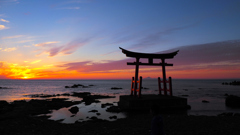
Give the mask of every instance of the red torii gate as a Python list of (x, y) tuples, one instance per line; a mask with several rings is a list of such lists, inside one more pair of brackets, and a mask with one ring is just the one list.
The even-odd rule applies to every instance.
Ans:
[[(136, 62), (130, 63), (132, 62), (127, 62), (127, 65), (136, 65), (135, 72), (135, 81), (134, 78), (132, 79), (131, 94), (132, 95), (133, 95), (132, 91), (134, 91), (134, 96), (136, 96), (137, 91), (139, 96), (140, 98), (141, 94), (141, 83), (142, 79), (141, 76), (139, 82), (138, 79), (139, 65), (154, 66), (162, 66), (163, 81), (160, 80), (160, 78), (158, 78), (159, 92), (159, 94), (161, 94), (161, 90), (165, 91), (164, 92), (164, 95), (167, 95), (167, 87), (166, 83), (169, 82), (170, 86), (170, 94), (172, 97), (171, 82), (171, 77), (169, 77), (169, 81), (167, 81), (166, 77), (166, 73), (165, 66), (173, 66), (173, 64), (171, 64), (165, 63), (165, 59), (170, 59), (174, 58), (174, 57), (179, 51), (180, 50), (170, 53), (161, 54), (143, 53), (129, 51), (120, 47), (119, 47), (122, 51), (122, 53), (126, 54), (127, 57), (131, 57), (136, 58)], [(139, 61), (140, 59), (141, 58), (146, 58), (148, 59), (148, 63), (143, 63)], [(153, 63), (153, 59), (161, 59), (161, 62), (159, 63)], [(162, 90), (161, 88), (161, 82), (163, 82), (163, 88)], [(139, 89), (137, 90), (137, 83), (139, 83)], [(132, 87), (133, 85), (134, 87), (134, 88)], [(134, 82), (134, 86), (133, 84)]]

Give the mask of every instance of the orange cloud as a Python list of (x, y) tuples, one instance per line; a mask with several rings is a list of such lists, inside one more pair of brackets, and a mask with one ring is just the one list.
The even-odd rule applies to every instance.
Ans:
[(35, 46), (48, 47), (46, 46), (52, 45), (60, 42), (56, 41), (52, 41), (50, 42), (46, 42), (38, 44), (35, 44)]
[(0, 21), (4, 22), (9, 23), (9, 21), (4, 19), (0, 19)]
[(7, 29), (9, 28), (3, 25), (0, 25), (0, 30)]
[(15, 47), (11, 48), (7, 48), (3, 50), (2, 49), (1, 47), (0, 50), (4, 51), (5, 52), (9, 52), (13, 51), (17, 49), (18, 48)]
[(6, 39), (19, 38), (23, 36), (24, 35), (17, 35), (15, 36), (4, 37), (1, 39)]

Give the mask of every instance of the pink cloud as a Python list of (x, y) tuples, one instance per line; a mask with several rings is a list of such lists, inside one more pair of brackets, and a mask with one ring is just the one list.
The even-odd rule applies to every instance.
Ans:
[[(186, 46), (179, 47), (167, 51), (169, 52), (177, 50), (180, 50), (178, 54), (172, 59), (167, 59), (166, 62), (168, 63), (172, 63), (175, 65), (172, 67), (166, 67), (166, 71), (185, 71), (206, 70), (210, 69), (211, 70), (231, 70), (233, 71), (240, 70), (240, 53), (239, 39), (234, 41), (230, 41), (211, 43), (198, 45)], [(126, 59), (114, 61), (109, 61), (106, 63), (92, 63), (89, 61), (82, 62), (68, 63), (61, 65), (68, 70), (75, 70), (83, 72), (106, 72), (114, 71), (118, 72), (120, 70), (134, 70), (136, 66), (129, 66), (125, 63), (135, 61), (135, 59), (130, 58), (126, 58)], [(150, 70), (146, 70), (141, 72), (152, 72), (157, 71), (157, 72), (161, 71), (161, 67), (151, 66), (140, 66), (140, 69), (153, 68)], [(140, 61), (147, 61), (147, 59), (143, 59)], [(86, 64), (90, 62), (92, 64)]]
[(57, 41), (51, 42), (49, 42), (37, 44), (35, 46), (42, 48), (37, 50), (38, 51), (43, 51), (40, 54), (40, 55), (44, 53), (46, 53), (50, 56), (48, 57), (53, 57), (59, 54), (69, 55), (70, 54), (74, 53), (79, 48), (87, 44), (90, 40), (90, 38), (85, 38), (87, 39), (79, 39), (71, 42), (67, 44), (61, 46), (57, 46), (56, 43), (58, 43)]

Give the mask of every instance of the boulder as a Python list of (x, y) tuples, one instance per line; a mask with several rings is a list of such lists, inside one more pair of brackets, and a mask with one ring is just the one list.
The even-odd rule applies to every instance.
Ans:
[(79, 110), (80, 109), (76, 106), (73, 107), (68, 110), (73, 114), (76, 114)]

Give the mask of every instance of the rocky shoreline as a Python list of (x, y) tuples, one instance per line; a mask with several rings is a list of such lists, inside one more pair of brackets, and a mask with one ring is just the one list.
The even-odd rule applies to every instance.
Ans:
[[(112, 96), (98, 95), (91, 95), (91, 93), (86, 92), (84, 93), (74, 93), (70, 94), (65, 93), (64, 95), (81, 97), (84, 100), (80, 101), (67, 101), (67, 98), (58, 98), (57, 99), (58, 95), (42, 95), (44, 94), (28, 95), (28, 96), (45, 98), (52, 97), (52, 99), (33, 99), (28, 102), (24, 100), (16, 101), (9, 103), (5, 101), (0, 101), (0, 126), (1, 134), (5, 135), (17, 134), (32, 135), (51, 134), (56, 135), (67, 134), (98, 135), (108, 135), (112, 134), (116, 135), (121, 134), (134, 135), (132, 134), (144, 135), (149, 134), (150, 125), (152, 116), (148, 113), (133, 112), (126, 118), (119, 119), (115, 121), (109, 121), (97, 119), (97, 118), (82, 122), (76, 122), (73, 124), (63, 124), (57, 121), (49, 120), (47, 116), (37, 116), (40, 114), (45, 114), (49, 112), (54, 109), (59, 109), (63, 107), (69, 107), (83, 102), (87, 105), (99, 101), (96, 99), (105, 98), (112, 98)], [(232, 134), (230, 135), (239, 134), (240, 116), (239, 114), (223, 114), (216, 116), (189, 116), (185, 114), (174, 114), (174, 112), (170, 114), (162, 114), (164, 121), (164, 129), (167, 135), (179, 135), (183, 134), (191, 135), (196, 134), (201, 135), (214, 134), (221, 135)], [(112, 106), (112, 104), (102, 104), (103, 107)]]

